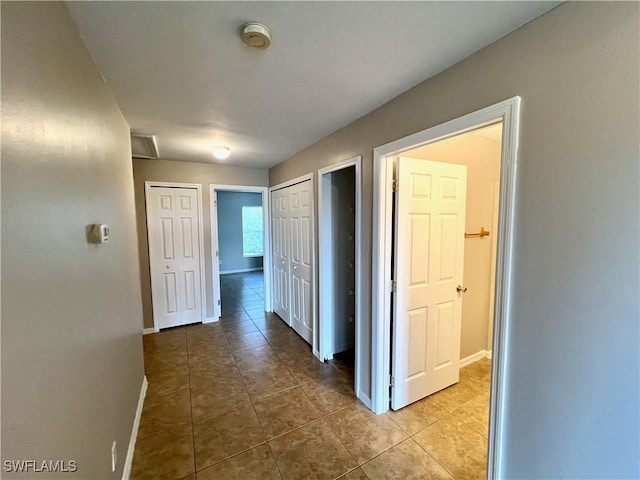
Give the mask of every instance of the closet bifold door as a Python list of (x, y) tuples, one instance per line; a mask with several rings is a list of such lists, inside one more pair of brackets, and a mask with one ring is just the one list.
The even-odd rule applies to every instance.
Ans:
[(274, 311), (302, 337), (308, 342), (312, 343), (313, 333), (312, 302), (313, 296), (312, 241), (312, 210), (311, 206), (312, 182), (308, 180), (294, 185), (273, 191), (271, 195), (272, 215), (272, 246), (274, 297)]
[(291, 288), (291, 308), (292, 326), (300, 336), (304, 338), (308, 343), (312, 343), (313, 335), (312, 301), (313, 289), (312, 281), (313, 277), (311, 254), (312, 238), (311, 181), (306, 181), (290, 187), (289, 198), (289, 213), (291, 228), (290, 242), (291, 250), (291, 266), (290, 270)]
[(290, 228), (289, 226), (290, 220), (288, 216), (288, 199), (281, 189), (271, 192), (272, 217), (272, 246), (273, 294), (274, 312), (279, 316), (291, 327), (291, 323), (289, 301), (289, 265), (290, 267), (288, 240)]

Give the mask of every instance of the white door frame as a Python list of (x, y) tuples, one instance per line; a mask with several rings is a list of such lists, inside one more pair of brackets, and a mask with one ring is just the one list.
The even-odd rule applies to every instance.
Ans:
[(504, 423), (503, 418), (506, 382), (506, 359), (509, 351), (508, 330), (511, 322), (510, 315), (513, 245), (520, 106), (521, 98), (517, 96), (499, 103), (375, 148), (373, 155), (374, 172), (372, 252), (372, 407), (377, 414), (389, 410), (389, 395), (391, 316), (392, 201), (393, 158), (402, 152), (452, 137), (502, 121), (503, 125), (500, 194), (500, 205), (496, 275), (496, 288), (490, 412), (488, 459), (488, 478), (501, 478), (501, 459), (504, 434)]
[[(273, 191), (282, 189), (309, 180), (311, 181), (310, 209), (312, 217), (311, 219), (312, 253), (312, 276), (313, 280), (312, 297), (312, 311), (313, 333), (312, 350), (314, 355), (320, 359), (320, 354), (318, 348), (318, 335), (317, 312), (317, 296), (318, 298), (317, 287), (316, 244), (315, 209), (315, 192), (313, 179), (314, 175), (312, 172), (268, 188), (270, 198)], [(291, 285), (289, 285), (289, 297), (291, 300)], [(270, 272), (271, 277), (274, 272)]]
[[(497, 252), (497, 240), (498, 236), (494, 234), (491, 238), (491, 255), (490, 266), (491, 272), (490, 276), (489, 309), (489, 322), (487, 332), (487, 338), (485, 351), (491, 356), (491, 352), (493, 340), (493, 326), (495, 303)], [(500, 181), (493, 181), (491, 186), (492, 190), (491, 201), (492, 206), (491, 231), (496, 232), (499, 230), (499, 211), (500, 185)]]
[(319, 358), (323, 360), (333, 357), (326, 352), (333, 334), (333, 320), (331, 307), (332, 295), (325, 293), (332, 291), (331, 276), (329, 268), (332, 260), (332, 251), (323, 239), (325, 217), (326, 213), (323, 208), (324, 196), (323, 179), (324, 175), (347, 168), (355, 167), (355, 257), (356, 264), (355, 277), (356, 288), (355, 303), (355, 343), (354, 388), (357, 397), (370, 407), (369, 397), (361, 392), (360, 383), (361, 376), (360, 367), (362, 363), (360, 359), (361, 349), (361, 315), (362, 283), (361, 279), (362, 263), (361, 226), (361, 213), (362, 203), (361, 184), (362, 156), (356, 156), (340, 163), (319, 169), (317, 177), (318, 187), (318, 240), (319, 244), (318, 255), (318, 292)]
[[(202, 188), (200, 184), (181, 183), (173, 182), (145, 181), (145, 204), (147, 228), (147, 237), (148, 245), (150, 245), (150, 232), (147, 226), (151, 224), (150, 210), (148, 205), (150, 189), (154, 187), (177, 188), (183, 188), (196, 189), (197, 193), (198, 219), (199, 224), (198, 233), (200, 264), (200, 279), (201, 301), (201, 321), (206, 324), (206, 313), (207, 309), (206, 300), (205, 274), (204, 259), (204, 236), (203, 213)], [(155, 320), (155, 315), (153, 315), (154, 331), (160, 331), (156, 325)], [(152, 261), (151, 256), (149, 251), (149, 259), (150, 267)]]
[(272, 312), (271, 293), (271, 275), (269, 274), (271, 266), (270, 231), (269, 227), (270, 211), (268, 188), (259, 186), (248, 186), (213, 184), (209, 184), (210, 199), (211, 221), (212, 274), (213, 284), (214, 317), (207, 320), (215, 322), (218, 321), (221, 314), (221, 307), (220, 303), (221, 297), (220, 280), (219, 257), (215, 253), (219, 252), (218, 231), (218, 219), (217, 210), (215, 202), (216, 198), (215, 191), (228, 191), (254, 193), (260, 193), (262, 197), (263, 219), (263, 271), (264, 293), (264, 307), (266, 312)]

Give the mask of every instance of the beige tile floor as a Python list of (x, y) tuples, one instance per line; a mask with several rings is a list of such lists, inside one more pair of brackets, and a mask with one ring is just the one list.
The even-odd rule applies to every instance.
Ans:
[(261, 311), (262, 281), (260, 274), (223, 276), (223, 315), (219, 323), (175, 328), (144, 337), (145, 368), (149, 386), (143, 410), (132, 470), (132, 479), (286, 479), (485, 479), (486, 461), (490, 361), (482, 360), (462, 369), (459, 383), (396, 412), (374, 415), (353, 396), (353, 368), (340, 359), (326, 365), (316, 360), (307, 344), (277, 317)]

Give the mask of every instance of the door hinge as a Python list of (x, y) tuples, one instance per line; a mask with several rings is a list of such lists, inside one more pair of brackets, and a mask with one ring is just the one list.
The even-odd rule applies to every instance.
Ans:
[(219, 251), (216, 251), (216, 257), (219, 257)]
[(390, 387), (394, 387), (395, 385), (395, 380), (394, 376), (390, 375), (389, 379), (389, 383)]
[(392, 188), (393, 192), (398, 192), (399, 190), (399, 181), (397, 180), (393, 180), (392, 183)]
[(396, 293), (397, 291), (397, 281), (392, 280), (391, 283), (391, 291), (392, 293)]
[(221, 304), (221, 300), (219, 298), (217, 302), (218, 306), (222, 305)]

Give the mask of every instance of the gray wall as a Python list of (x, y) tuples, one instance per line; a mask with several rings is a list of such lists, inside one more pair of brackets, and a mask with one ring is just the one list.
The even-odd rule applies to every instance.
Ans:
[[(76, 460), (79, 469), (75, 474), (3, 474), (8, 478), (63, 478), (104, 479), (121, 477), (143, 378), (142, 318), (130, 149), (129, 128), (89, 55), (63, 3), (2, 2), (2, 328), (2, 460)], [(85, 238), (85, 226), (94, 223), (109, 223), (112, 239), (104, 245), (89, 245)], [(111, 441), (117, 440), (119, 463), (117, 473), (111, 474)]]
[(219, 165), (163, 160), (149, 160), (133, 159), (133, 169), (140, 266), (140, 279), (142, 292), (144, 324), (145, 329), (153, 327), (153, 316), (151, 298), (151, 290), (148, 243), (148, 236), (146, 222), (145, 197), (145, 181), (175, 182), (197, 184), (201, 185), (203, 202), (205, 269), (206, 309), (206, 316), (210, 318), (214, 316), (212, 273), (211, 234), (210, 184), (254, 186), (268, 186), (268, 170), (234, 167)]
[[(639, 262), (639, 77), (640, 3), (569, 2), (562, 5), (296, 155), (269, 171), (271, 186), (355, 155), (363, 155), (363, 284), (371, 283), (372, 149), (378, 146), (517, 95), (523, 98), (522, 106), (512, 310), (509, 338), (504, 469), (506, 478), (639, 478)], [(365, 291), (363, 318), (371, 318), (371, 290)], [(370, 324), (362, 332), (364, 346), (370, 346)], [(363, 379), (368, 390), (370, 379)]]
[(263, 268), (263, 257), (243, 257), (242, 206), (262, 206), (262, 194), (250, 192), (217, 191), (218, 235), (220, 259), (220, 272), (225, 273), (230, 271)]

